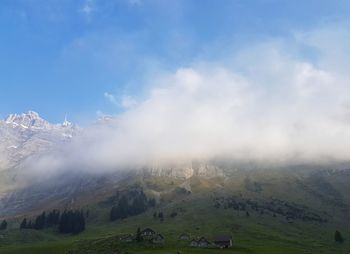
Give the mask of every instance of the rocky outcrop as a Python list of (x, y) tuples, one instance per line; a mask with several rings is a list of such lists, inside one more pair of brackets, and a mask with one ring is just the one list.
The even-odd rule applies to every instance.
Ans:
[(160, 176), (173, 177), (178, 178), (187, 179), (193, 176), (198, 176), (208, 178), (216, 177), (220, 176), (224, 177), (226, 174), (225, 170), (214, 164), (216, 163), (209, 161), (205, 161), (194, 160), (190, 161), (171, 163), (155, 163), (151, 166), (145, 168), (144, 173), (149, 175), (156, 176)]
[(52, 124), (40, 117), (38, 113), (29, 110), (27, 113), (19, 114), (11, 114), (4, 120), (0, 120), (0, 171), (17, 166), (25, 159), (35, 154), (40, 154), (41, 152), (45, 152), (57, 145), (69, 141), (80, 132), (80, 128), (76, 125), (71, 123), (66, 120), (61, 124)]

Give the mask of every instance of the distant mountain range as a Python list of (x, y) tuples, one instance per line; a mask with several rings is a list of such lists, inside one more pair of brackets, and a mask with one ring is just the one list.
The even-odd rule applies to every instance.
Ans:
[(52, 124), (40, 117), (38, 113), (29, 110), (27, 113), (19, 114), (11, 114), (5, 119), (0, 121), (0, 171), (18, 166), (19, 163), (34, 154), (38, 154), (42, 152), (46, 152), (55, 146), (64, 142), (68, 142), (81, 131), (81, 128), (65, 119), (62, 124)]
[[(49, 209), (86, 206), (97, 203), (110, 197), (118, 190), (130, 188), (136, 184), (141, 186), (150, 195), (160, 200), (169, 198), (169, 203), (173, 202), (171, 197), (191, 193), (196, 193), (200, 195), (202, 191), (217, 191), (237, 195), (246, 191), (252, 198), (265, 202), (273, 197), (283, 200), (309, 206), (316, 210), (323, 209), (330, 215), (336, 205), (341, 218), (349, 218), (349, 198), (347, 194), (349, 190), (349, 164), (333, 163), (326, 165), (299, 165), (281, 167), (249, 163), (242, 164), (228, 160), (193, 160), (169, 163), (156, 162), (147, 166), (125, 170), (89, 172), (81, 169), (61, 171), (49, 177), (46, 170), (50, 168), (50, 164), (37, 176), (28, 181), (25, 176), (27, 168), (22, 165), (28, 159), (39, 157), (70, 143), (83, 136), (87, 130), (65, 120), (60, 124), (53, 124), (41, 118), (38, 113), (30, 111), (20, 115), (12, 114), (0, 122), (0, 217), (11, 217), (26, 214), (36, 214)], [(114, 118), (98, 120), (97, 125), (108, 125)], [(162, 185), (162, 181), (168, 181), (170, 184)], [(157, 185), (152, 184), (155, 180), (160, 181)]]
[[(63, 123), (59, 124), (53, 124), (40, 117), (38, 113), (29, 110), (27, 113), (17, 114), (11, 114), (5, 119), (0, 121), (0, 171), (18, 167), (24, 161), (34, 155), (40, 156), (42, 154), (47, 153), (60, 146), (71, 141), (84, 131), (79, 126), (64, 119)], [(227, 173), (218, 167), (204, 162), (190, 161), (183, 162), (163, 163), (155, 162), (145, 168), (144, 173), (156, 176), (165, 176), (181, 178), (188, 178), (194, 175), (203, 176), (222, 176)], [(113, 119), (111, 116), (106, 118), (100, 119), (95, 123), (98, 125), (108, 125)]]

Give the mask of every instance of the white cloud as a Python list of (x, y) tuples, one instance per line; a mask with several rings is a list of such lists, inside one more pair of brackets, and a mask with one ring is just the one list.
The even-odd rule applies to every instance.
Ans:
[(96, 115), (98, 119), (103, 119), (107, 117), (109, 117), (111, 116), (107, 114), (100, 110), (97, 110), (96, 113)]
[[(289, 43), (272, 41), (251, 47), (220, 62), (201, 62), (185, 68), (180, 68), (172, 74), (150, 77), (151, 88), (146, 99), (137, 103), (129, 97), (124, 97), (120, 104), (116, 97), (106, 92), (105, 97), (114, 104), (129, 108), (118, 115), (116, 119), (105, 126), (94, 127), (87, 131), (82, 139), (78, 139), (64, 160), (73, 163), (81, 163), (88, 167), (95, 165), (99, 168), (113, 168), (119, 165), (144, 164), (157, 160), (174, 160), (196, 158), (211, 158), (217, 156), (226, 156), (232, 159), (266, 160), (277, 162), (303, 161), (350, 160), (350, 101), (349, 92), (350, 74), (330, 63), (335, 60), (329, 52), (332, 48), (319, 46), (318, 41), (302, 40), (296, 45), (308, 43), (310, 47), (318, 46), (319, 58), (313, 60), (293, 54)], [(337, 38), (340, 44), (345, 45), (340, 33)]]
[[(114, 146), (113, 151), (121, 151), (122, 158), (138, 157), (144, 159), (149, 158), (207, 157), (225, 155), (236, 157), (248, 157), (253, 159), (286, 160), (298, 158), (303, 160), (338, 159), (349, 159), (348, 151), (350, 147), (350, 123), (349, 112), (350, 98), (348, 97), (350, 77), (324, 65), (320, 66), (315, 62), (291, 55), (287, 51), (288, 47), (282, 43), (269, 42), (258, 45), (238, 54), (225, 64), (215, 63), (205, 63), (195, 64), (191, 67), (178, 69), (175, 73), (164, 77), (156, 77), (151, 81), (155, 84), (149, 93), (149, 97), (118, 117), (118, 127), (111, 133), (113, 144), (118, 143), (123, 147)], [(322, 58), (320, 62), (327, 61)], [(322, 48), (318, 50), (330, 50)]]
[(131, 96), (125, 95), (124, 97), (123, 95), (121, 102), (121, 106), (126, 109), (132, 108), (133, 107), (137, 105), (137, 101), (133, 98)]
[(89, 18), (95, 9), (94, 8), (93, 0), (86, 0), (84, 4), (79, 11), (81, 12)]
[(121, 97), (121, 99), (116, 98), (116, 96), (107, 92), (106, 93), (105, 91), (104, 96), (108, 101), (114, 105), (121, 107), (125, 109), (129, 109), (137, 105), (137, 101), (132, 97), (128, 95), (125, 95)]
[(119, 105), (118, 101), (117, 100), (114, 95), (107, 92), (105, 92), (104, 95), (105, 98), (110, 102), (115, 105)]

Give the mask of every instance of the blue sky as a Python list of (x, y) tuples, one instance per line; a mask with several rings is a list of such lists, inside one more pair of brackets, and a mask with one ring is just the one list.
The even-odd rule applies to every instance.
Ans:
[(159, 72), (172, 71), (199, 61), (214, 61), (230, 52), (237, 52), (249, 45), (271, 38), (289, 38), (294, 31), (303, 31), (336, 22), (348, 20), (350, 11), (350, 1), (342, 0), (325, 1), (321, 0), (244, 0), (218, 1), (194, 0), (178, 1), (112, 0), (108, 1), (100, 0), (0, 0), (0, 116), (4, 117), (10, 113), (34, 110), (50, 121), (57, 122), (62, 121), (66, 112), (72, 121), (84, 124), (90, 119), (96, 118), (97, 112), (116, 114), (124, 109), (122, 99), (129, 98), (126, 103), (130, 103), (145, 95), (150, 78)]

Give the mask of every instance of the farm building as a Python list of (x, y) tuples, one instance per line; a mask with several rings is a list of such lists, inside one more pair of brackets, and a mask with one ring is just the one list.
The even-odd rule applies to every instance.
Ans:
[(152, 242), (152, 243), (157, 244), (163, 244), (165, 239), (164, 238), (161, 234), (157, 234), (153, 237)]
[(197, 240), (193, 239), (192, 241), (191, 239), (190, 246), (191, 247), (199, 247), (199, 242)]
[(190, 246), (193, 247), (202, 248), (206, 248), (210, 246), (210, 243), (206, 238), (202, 237), (198, 240), (193, 239), (190, 243)]
[(191, 235), (184, 233), (179, 236), (179, 240), (183, 241), (187, 241), (190, 240), (190, 236)]
[(217, 246), (221, 248), (227, 248), (231, 247), (233, 243), (232, 238), (231, 236), (227, 235), (223, 235), (219, 236), (216, 236), (214, 239), (213, 243)]
[(155, 231), (150, 228), (146, 228), (141, 231), (141, 235), (144, 237), (151, 237), (155, 235), (156, 233)]
[(198, 242), (199, 246), (197, 246), (201, 248), (205, 248), (209, 247), (210, 243), (206, 238), (203, 237), (202, 236)]

